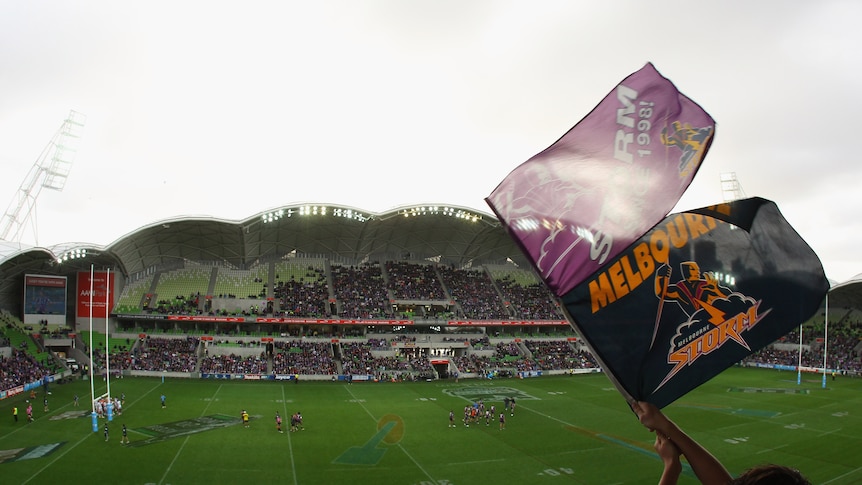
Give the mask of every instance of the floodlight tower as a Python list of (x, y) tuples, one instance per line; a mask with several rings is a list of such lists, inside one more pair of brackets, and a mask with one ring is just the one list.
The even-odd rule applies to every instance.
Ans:
[(0, 222), (0, 240), (15, 242), (20, 242), (27, 224), (31, 224), (37, 245), (38, 238), (35, 216), (36, 201), (43, 187), (62, 192), (71, 168), (86, 118), (83, 114), (71, 110), (68, 116), (52, 139), (43, 150), (19, 188)]
[(720, 180), (722, 193), (724, 202), (729, 202), (740, 199), (745, 198), (746, 196), (742, 187), (738, 180), (735, 172), (725, 172), (720, 174)]

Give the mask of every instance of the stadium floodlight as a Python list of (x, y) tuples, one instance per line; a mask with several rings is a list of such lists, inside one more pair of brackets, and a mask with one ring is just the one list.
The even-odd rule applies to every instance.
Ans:
[(311, 206), (307, 205), (299, 208), (298, 214), (302, 216), (305, 215), (326, 215), (328, 211), (327, 206)]
[(739, 181), (735, 172), (725, 172), (720, 174), (720, 183), (724, 202), (729, 202), (745, 198), (745, 193)]
[(458, 218), (473, 222), (477, 222), (483, 219), (481, 215), (462, 209), (456, 209), (451, 207), (427, 206), (418, 206), (400, 210), (398, 214), (406, 217), (428, 215), (444, 215)]
[(332, 211), (332, 215), (349, 219), (355, 220), (359, 222), (366, 222), (370, 217), (356, 210), (347, 208), (334, 208)]
[(62, 191), (72, 167), (77, 145), (80, 139), (86, 117), (82, 114), (71, 110), (69, 115), (32, 167), (0, 222), (0, 240), (21, 242), (24, 228), (28, 223), (32, 225), (36, 244), (38, 243), (34, 217), (36, 202), (42, 188)]
[(65, 252), (57, 257), (56, 261), (59, 265), (70, 260), (81, 259), (87, 257), (88, 253), (87, 248), (76, 248)]
[(276, 221), (280, 219), (285, 215), (285, 211), (282, 209), (266, 213), (261, 216), (261, 220), (264, 224), (269, 223)]

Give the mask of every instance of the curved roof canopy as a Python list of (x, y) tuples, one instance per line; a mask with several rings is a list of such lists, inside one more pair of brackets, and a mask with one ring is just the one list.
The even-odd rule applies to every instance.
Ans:
[(179, 217), (154, 223), (127, 234), (106, 247), (83, 243), (73, 243), (47, 248), (9, 248), (0, 262), (0, 307), (13, 308), (21, 296), (23, 275), (27, 273), (70, 276), (80, 271), (89, 271), (91, 263), (100, 269), (111, 267), (129, 276), (152, 268), (176, 266), (185, 261), (217, 261), (233, 267), (246, 268), (257, 262), (277, 259), (292, 253), (335, 256), (358, 262), (367, 259), (431, 259), (460, 267), (509, 260), (524, 268), (530, 267), (526, 259), (494, 215), (462, 207), (438, 204), (403, 206), (381, 214), (350, 207), (320, 204), (299, 204), (266, 211), (238, 222), (210, 217)]
[(528, 263), (494, 216), (466, 208), (438, 205), (409, 206), (378, 214), (347, 207), (327, 205), (299, 205), (268, 211), (241, 221), (230, 221), (211, 218), (180, 218), (163, 221), (142, 228), (118, 240), (107, 248), (123, 262), (124, 269), (128, 274), (180, 260), (219, 261), (237, 267), (246, 267), (258, 261), (276, 259), (291, 253), (333, 255), (355, 260), (371, 257), (416, 258), (434, 258), (460, 266), (481, 262), (509, 258), (521, 265)]
[[(110, 268), (130, 276), (153, 268), (178, 266), (185, 261), (216, 261), (232, 267), (247, 268), (258, 262), (274, 260), (293, 253), (342, 257), (347, 261), (398, 259), (428, 259), (461, 267), (484, 263), (509, 261), (526, 269), (531, 265), (495, 216), (468, 208), (438, 204), (404, 206), (382, 213), (374, 213), (351, 207), (321, 204), (298, 204), (265, 211), (239, 222), (209, 217), (179, 217), (154, 223), (127, 234), (106, 247), (85, 243), (67, 243), (48, 248), (28, 247), (0, 241), (0, 308), (14, 309), (20, 306), (24, 274), (40, 274), (72, 277), (80, 271), (89, 271), (92, 264), (98, 269)], [(862, 273), (846, 282), (834, 285), (829, 294), (829, 307), (862, 309)]]

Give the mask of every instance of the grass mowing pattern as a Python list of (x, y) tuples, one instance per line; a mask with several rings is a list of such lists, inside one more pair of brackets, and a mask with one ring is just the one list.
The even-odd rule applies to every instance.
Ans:
[[(111, 380), (112, 395), (126, 394), (125, 413), (109, 422), (110, 440), (105, 442), (100, 418), (98, 433), (91, 430), (88, 381), (51, 386), (50, 411), (43, 414), (41, 390), (34, 404), (35, 423), (26, 424), (24, 394), (2, 401), (7, 416), (0, 420), (0, 474), (3, 484), (47, 483), (206, 484), (268, 483), (301, 484), (499, 484), (504, 483), (655, 484), (662, 467), (652, 448), (653, 436), (642, 427), (604, 375), (583, 375), (485, 381), (472, 380), (407, 383), (258, 382), (132, 378)], [(799, 467), (814, 483), (838, 485), (862, 482), (862, 464), (858, 457), (862, 435), (862, 379), (837, 378), (823, 389), (818, 375), (797, 386), (794, 373), (736, 368), (726, 371), (665, 409), (667, 414), (722, 460), (733, 474), (760, 463), (773, 462)], [(507, 416), (506, 429), (501, 431), (496, 416), (487, 427), (483, 421), (479, 425), (447, 427), (450, 408), (460, 419), (469, 400), (483, 395), (486, 403), (502, 408), (502, 395), (517, 396), (515, 416)], [(305, 431), (288, 432), (290, 414), (303, 412)], [(132, 446), (120, 445), (122, 423), (127, 425)], [(252, 416), (250, 428), (242, 427), (239, 417), (243, 408)], [(275, 412), (283, 416), (285, 433), (276, 432)], [(689, 469), (685, 471), (680, 483), (697, 483)], [(13, 405), (20, 407), (17, 425), (10, 416)], [(80, 408), (73, 407), (73, 394), (81, 395)], [(96, 394), (104, 392), (105, 382), (97, 381)], [(159, 397), (167, 396), (167, 407), (162, 410)]]

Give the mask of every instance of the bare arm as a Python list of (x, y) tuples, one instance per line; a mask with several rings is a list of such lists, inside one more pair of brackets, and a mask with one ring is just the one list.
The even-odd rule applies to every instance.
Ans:
[[(650, 430), (657, 434), (657, 446), (660, 439), (665, 438), (671, 442), (681, 454), (685, 456), (701, 483), (705, 485), (710, 485), (714, 484), (725, 485), (731, 482), (732, 477), (722, 464), (707, 450), (689, 436), (672, 421), (665, 416), (657, 407), (649, 403), (639, 401), (631, 404), (641, 423)], [(668, 474), (668, 463), (662, 455), (665, 466), (665, 474)], [(676, 483), (663, 481), (662, 483)], [(661, 456), (661, 451), (657, 449)]]
[(664, 469), (658, 485), (676, 485), (682, 470), (682, 466), (680, 460), (681, 451), (669, 440), (660, 433), (656, 433), (656, 439), (654, 445), (656, 451), (664, 464)]

